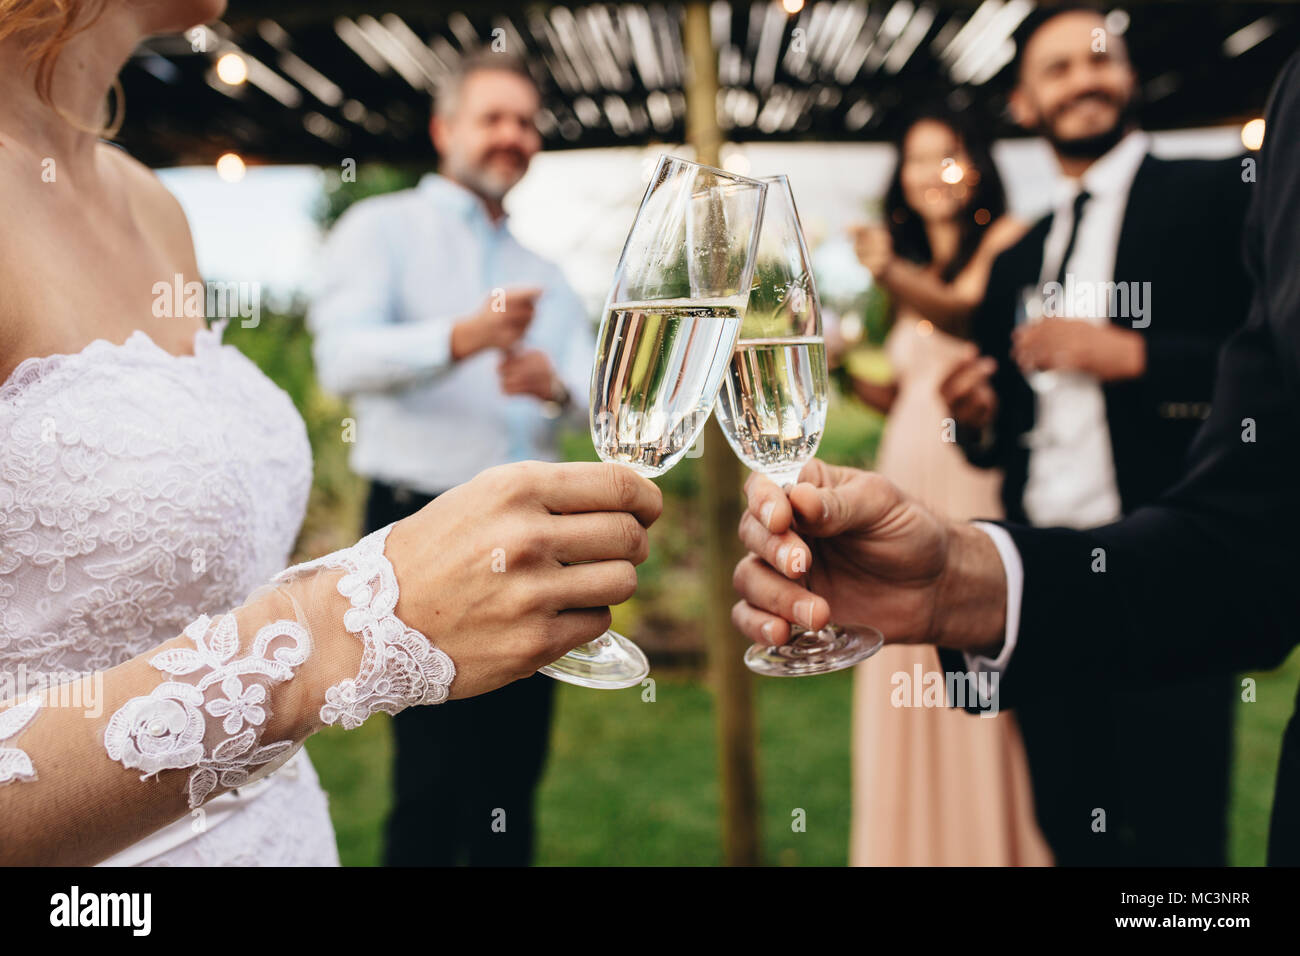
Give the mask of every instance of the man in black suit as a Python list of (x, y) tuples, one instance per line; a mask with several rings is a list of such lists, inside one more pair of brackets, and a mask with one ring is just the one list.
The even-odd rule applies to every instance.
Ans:
[[(1246, 229), (1246, 260), (1254, 291), (1246, 325), (1231, 337), (1220, 356), (1212, 409), (1189, 451), (1184, 477), (1157, 501), (1108, 526), (1087, 530), (944, 521), (878, 475), (811, 462), (789, 495), (757, 475), (747, 485), (749, 505), (739, 530), (750, 553), (737, 567), (734, 622), (750, 639), (779, 644), (789, 640), (789, 620), (817, 628), (830, 621), (876, 625), (892, 641), (937, 644), (955, 691), (977, 678), (985, 693), (967, 709), (986, 707), (993, 693), (1000, 708), (1058, 696), (1087, 711), (1099, 691), (1279, 665), (1300, 639), (1300, 589), (1294, 584), (1300, 527), (1300, 392), (1300, 176), (1300, 58), (1297, 54), (1284, 69), (1270, 105)], [(1300, 866), (1300, 718), (1293, 716), (1284, 735), (1270, 836), (1269, 863)], [(1092, 813), (1094, 827), (1107, 819), (1102, 806)], [(1189, 276), (1189, 282), (1213, 282), (1213, 276)]]
[[(1018, 122), (1049, 140), (1061, 169), (1053, 211), (997, 259), (971, 331), (983, 357), (958, 367), (945, 384), (963, 446), (973, 464), (1004, 470), (1003, 500), (1008, 518), (1038, 526), (1086, 528), (1107, 524), (1151, 501), (1179, 477), (1184, 456), (1210, 404), (1217, 350), (1244, 319), (1250, 293), (1240, 254), (1242, 224), (1250, 192), (1237, 157), (1222, 161), (1157, 159), (1133, 118), (1136, 81), (1122, 38), (1109, 35), (1102, 15), (1085, 6), (1042, 8), (1022, 25), (1011, 106)], [(1019, 713), (1040, 825), (1060, 864), (1224, 865), (1234, 689), (1232, 679), (1217, 675), (1159, 688), (1098, 692), (1085, 710), (1063, 696), (1025, 702)], [(1104, 838), (1091, 830), (1091, 809), (1110, 808)], [(1030, 310), (1047, 313), (1041, 321), (1023, 322)]]

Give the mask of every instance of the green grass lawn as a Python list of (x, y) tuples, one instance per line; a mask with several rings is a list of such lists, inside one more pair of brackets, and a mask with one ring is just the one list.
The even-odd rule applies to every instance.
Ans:
[(1238, 702), (1229, 823), (1229, 861), (1234, 866), (1262, 865), (1266, 859), (1267, 837), (1278, 760), (1284, 728), (1293, 711), (1297, 686), (1300, 681), (1300, 651), (1296, 651), (1281, 668), (1269, 673), (1244, 675), (1256, 679), (1255, 702)]
[[(686, 676), (657, 675), (653, 702), (645, 700), (641, 688), (607, 693), (560, 685), (551, 756), (538, 799), (539, 865), (709, 865), (722, 863), (711, 694), (700, 681)], [(763, 846), (765, 861), (788, 865), (844, 865), (848, 856), (850, 675), (838, 674), (808, 681), (757, 681), (763, 805)], [(381, 857), (381, 824), (390, 804), (390, 722), (380, 715), (352, 733), (332, 729), (311, 739), (307, 746), (329, 796), (344, 865), (376, 865)], [(793, 829), (794, 811), (802, 809), (803, 833)]]
[[(722, 863), (711, 694), (699, 679), (658, 674), (654, 702), (643, 701), (642, 691), (600, 692), (563, 685), (559, 688), (551, 757), (538, 800), (540, 865), (710, 865)], [(757, 680), (763, 860), (779, 865), (844, 865), (847, 859), (849, 816), (849, 674), (801, 680)], [(307, 746), (328, 792), (344, 865), (376, 865), (381, 857), (381, 823), (388, 810), (391, 749), (389, 721), (380, 715), (356, 731), (330, 730), (310, 740)], [(1258, 677), (1257, 702), (1240, 704), (1230, 820), (1230, 858), (1234, 865), (1263, 864), (1278, 749), (1300, 677), (1299, 653), (1280, 670)], [(804, 810), (806, 832), (795, 832), (791, 825), (795, 809)]]

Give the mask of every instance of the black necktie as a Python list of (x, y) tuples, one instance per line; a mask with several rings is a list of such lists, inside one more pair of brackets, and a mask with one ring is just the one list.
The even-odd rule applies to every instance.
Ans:
[(1085, 205), (1090, 198), (1090, 194), (1085, 189), (1077, 195), (1073, 203), (1073, 218), (1069, 238), (1063, 255), (1061, 259), (1056, 280), (1058, 284), (1064, 285), (1066, 277), (1066, 269), (1075, 247), (1079, 226)]

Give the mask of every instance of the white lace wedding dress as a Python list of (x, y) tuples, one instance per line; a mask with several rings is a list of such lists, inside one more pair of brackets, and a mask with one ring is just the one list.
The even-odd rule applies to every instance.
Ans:
[[(196, 333), (193, 356), (172, 356), (139, 330), (120, 346), (99, 339), (78, 353), (27, 359), (0, 388), (0, 677), (19, 687), (53, 676), (59, 681), (116, 666), (179, 634), (196, 618), (229, 610), (286, 567), (302, 519), (313, 467), (305, 428), (289, 398), (234, 347), (221, 344), (221, 326)], [(305, 751), (299, 750), (287, 764), (263, 779), (223, 794), (105, 862), (109, 865), (339, 865), (325, 794)]]

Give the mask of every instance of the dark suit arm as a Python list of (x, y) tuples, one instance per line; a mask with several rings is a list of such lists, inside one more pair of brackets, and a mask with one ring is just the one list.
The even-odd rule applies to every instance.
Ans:
[[(1300, 639), (1300, 590), (1295, 583), (1295, 553), (1300, 544), (1300, 518), (1295, 486), (1300, 466), (1300, 428), (1294, 396), (1283, 380), (1269, 328), (1257, 318), (1226, 345), (1212, 416), (1199, 434), (1192, 451), (1193, 471), (1160, 501), (1115, 524), (1090, 531), (1006, 526), (1022, 558), (1024, 578), (1017, 642), (999, 686), (1000, 707), (1013, 707), (1020, 698), (1062, 694), (1079, 682), (1129, 686), (1136, 680), (1174, 681), (1183, 677), (1277, 667)], [(965, 671), (962, 655), (941, 651), (945, 670)]]

